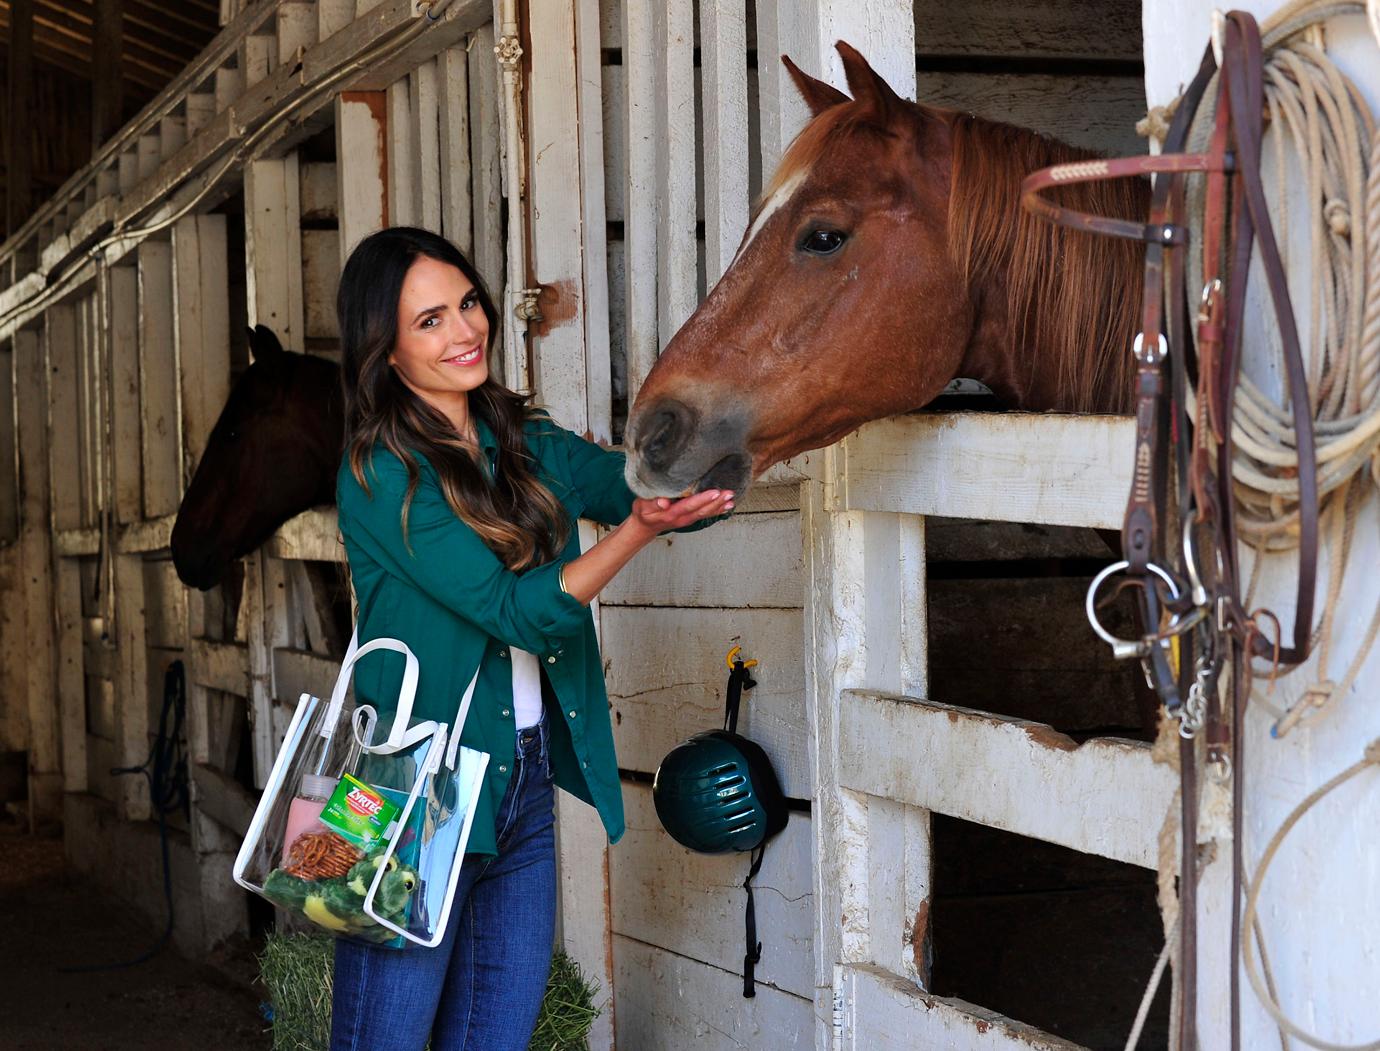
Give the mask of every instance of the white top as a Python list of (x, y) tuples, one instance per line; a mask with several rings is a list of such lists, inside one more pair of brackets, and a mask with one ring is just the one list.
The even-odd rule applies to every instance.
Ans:
[(513, 709), (516, 728), (520, 730), (540, 723), (543, 711), (539, 665), (536, 656), (530, 652), (514, 647), (510, 647), (512, 666)]

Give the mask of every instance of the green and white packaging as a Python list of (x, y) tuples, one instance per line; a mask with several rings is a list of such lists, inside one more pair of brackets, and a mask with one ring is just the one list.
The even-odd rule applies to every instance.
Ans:
[(347, 773), (342, 777), (320, 815), (320, 822), (368, 855), (391, 834), (400, 807), (385, 797), (381, 792)]

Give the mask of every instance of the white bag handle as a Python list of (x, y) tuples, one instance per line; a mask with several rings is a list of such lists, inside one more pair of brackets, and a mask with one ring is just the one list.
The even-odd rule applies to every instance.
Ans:
[(438, 724), (431, 719), (409, 728), (419, 676), (419, 664), (415, 655), (405, 643), (393, 638), (379, 638), (359, 647), (356, 625), (332, 694), (322, 731), (323, 736), (328, 736), (335, 726), (344, 705), (354, 665), (359, 658), (380, 650), (388, 650), (402, 654), (406, 663), (393, 722), (387, 740), (378, 744), (372, 744), (373, 729), (378, 715), (371, 706), (361, 705), (355, 711), (353, 726), (356, 739), (365, 751), (376, 754), (390, 754), (417, 744), (437, 730)]

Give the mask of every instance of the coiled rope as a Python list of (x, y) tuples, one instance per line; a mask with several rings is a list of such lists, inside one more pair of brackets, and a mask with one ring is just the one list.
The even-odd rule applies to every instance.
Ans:
[[(1302, 172), (1304, 213), (1310, 254), (1309, 266), (1292, 268), (1311, 275), (1309, 323), (1309, 388), (1317, 440), (1317, 474), (1323, 530), (1328, 539), (1328, 592), (1311, 638), (1318, 651), (1317, 679), (1289, 711), (1280, 710), (1260, 688), (1251, 693), (1254, 701), (1275, 716), (1274, 734), (1280, 737), (1351, 689), (1380, 631), (1379, 603), (1363, 642), (1339, 677), (1330, 674), (1334, 615), (1351, 550), (1356, 517), (1371, 492), (1380, 486), (1380, 129), (1358, 89), (1329, 58), (1323, 48), (1323, 22), (1336, 16), (1366, 14), (1380, 44), (1380, 0), (1295, 0), (1263, 25), (1267, 107), (1278, 179), (1272, 217), (1277, 230), (1289, 231), (1290, 162)], [(1257, 551), (1246, 601), (1249, 608), (1264, 553), (1288, 551), (1297, 545), (1299, 522), (1298, 457), (1288, 398), (1275, 399), (1243, 373), (1234, 399), (1235, 483), (1238, 535)], [(1190, 133), (1189, 150), (1202, 150), (1212, 131), (1216, 95), (1209, 89)], [(1267, 337), (1257, 360), (1276, 375), (1283, 375), (1282, 346)], [(1190, 208), (1200, 224), (1204, 190), (1200, 180), (1190, 187)], [(1165, 114), (1152, 112), (1144, 124), (1150, 133), (1163, 123)], [(1190, 279), (1201, 285), (1201, 259), (1190, 259)], [(1280, 237), (1287, 263), (1289, 236)]]

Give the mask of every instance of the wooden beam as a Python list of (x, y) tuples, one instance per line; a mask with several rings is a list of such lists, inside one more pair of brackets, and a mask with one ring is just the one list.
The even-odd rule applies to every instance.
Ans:
[(356, 244), (366, 236), (389, 223), (387, 149), (387, 94), (379, 91), (347, 91), (339, 93), (335, 102), (336, 162), (340, 260), (343, 265)]
[[(1152, 869), (1156, 868), (1159, 831), (1175, 789), (1175, 772), (1152, 761), (1148, 743), (1097, 737), (1080, 744), (1046, 725), (916, 699), (850, 690), (841, 704), (838, 740), (840, 784), (855, 791), (896, 800), (988, 826)], [(995, 769), (1003, 772), (999, 781), (990, 776)]]
[(840, 1040), (834, 1045), (841, 1051), (871, 1051), (878, 1048), (981, 1048), (985, 1051), (1084, 1051), (1078, 1045), (960, 1000), (929, 995), (912, 983), (879, 967), (862, 965), (842, 967), (834, 1018)]
[(978, 414), (916, 414), (868, 424), (834, 449), (832, 510), (897, 511), (912, 514), (1118, 529), (1123, 517), (1132, 464), (1134, 420), (1125, 417), (982, 413)]
[[(11, 0), (9, 9), (7, 111), (11, 116), (31, 113), (33, 108), (34, 0)], [(30, 220), (33, 187), (32, 172), (31, 129), (28, 123), (11, 120), (6, 145), (6, 230), (12, 233)]]
[(94, 0), (95, 23), (92, 27), (92, 39), (101, 43), (91, 48), (92, 60), (91, 94), (92, 104), (92, 149), (93, 155), (106, 140), (114, 134), (123, 123), (123, 82), (122, 73), (124, 30), (123, 21), (125, 0)]
[(228, 397), (230, 388), (229, 269), (226, 222), (223, 215), (189, 215), (176, 222), (172, 231), (175, 366), (180, 382), (182, 436), (184, 452), (181, 468), (184, 484), (189, 482), (204, 451), (210, 433)]
[(257, 805), (255, 797), (230, 777), (211, 766), (196, 762), (191, 768), (194, 800), (200, 811), (240, 836), (244, 835), (251, 821)]

